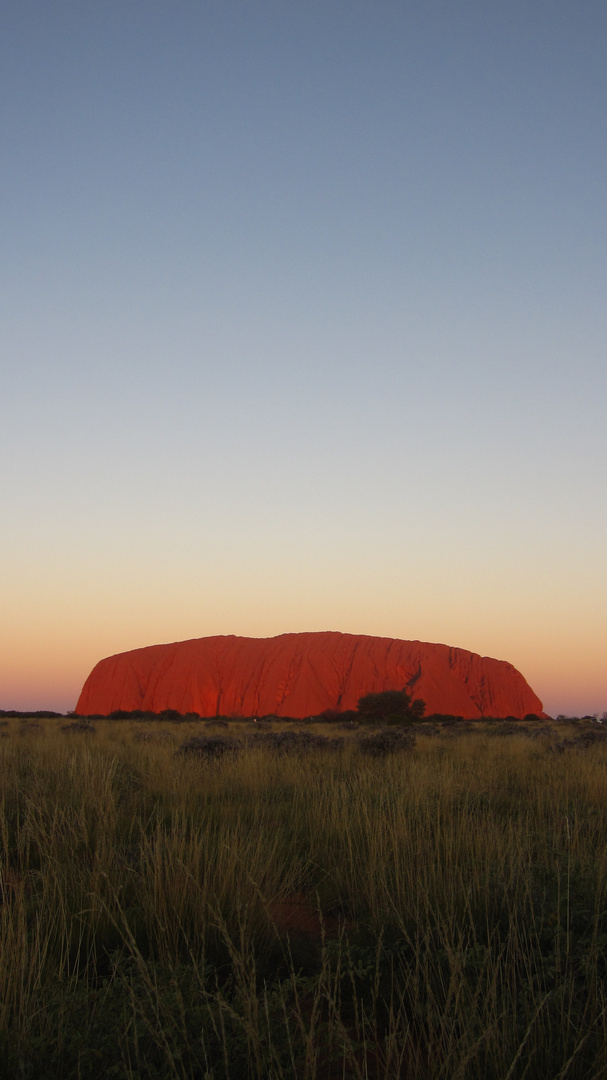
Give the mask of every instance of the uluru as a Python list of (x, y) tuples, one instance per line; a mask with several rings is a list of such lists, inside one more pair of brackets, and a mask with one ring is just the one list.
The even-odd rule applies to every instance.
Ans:
[(105, 658), (96, 665), (85, 682), (76, 707), (78, 715), (107, 715), (118, 710), (160, 712), (168, 709), (205, 716), (259, 716), (271, 714), (299, 718), (317, 715), (328, 709), (343, 711), (356, 708), (358, 699), (365, 694), (406, 688), (412, 697), (424, 699), (427, 715), (441, 713), (474, 720), (483, 716), (521, 718), (528, 714), (542, 715), (542, 703), (513, 664), (442, 644), (333, 632), (285, 633), (271, 638), (213, 636), (135, 649)]

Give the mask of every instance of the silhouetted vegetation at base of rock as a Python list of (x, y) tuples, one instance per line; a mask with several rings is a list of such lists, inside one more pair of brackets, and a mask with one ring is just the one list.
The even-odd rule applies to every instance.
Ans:
[[(432, 734), (430, 727), (420, 728), (421, 724), (458, 729), (462, 733), (470, 729), (470, 725), (497, 726), (507, 723), (522, 725), (532, 724), (543, 725), (551, 720), (532, 713), (522, 717), (496, 717), (484, 716), (474, 721), (466, 720), (460, 715), (436, 713), (425, 715), (423, 702), (418, 699), (411, 701), (410, 694), (406, 691), (388, 691), (364, 696), (362, 709), (350, 710), (328, 709), (317, 715), (302, 718), (272, 714), (250, 717), (233, 714), (206, 717), (194, 712), (183, 714), (175, 709), (168, 709), (158, 713), (140, 709), (130, 710), (115, 710), (108, 714), (80, 715), (73, 711), (67, 714), (69, 721), (89, 723), (102, 720), (150, 723), (168, 723), (172, 725), (202, 722), (208, 727), (231, 728), (255, 725), (261, 730), (274, 724), (287, 725), (341, 725), (343, 731), (353, 729), (360, 724), (368, 726), (413, 726), (421, 734)], [(0, 710), (0, 722), (18, 719), (25, 723), (38, 723), (42, 720), (64, 719), (67, 715), (46, 709), (27, 712), (15, 710)], [(596, 715), (580, 717), (568, 717), (561, 715), (553, 723), (576, 725), (589, 724), (602, 726)]]
[(278, 723), (307, 723), (315, 719), (314, 717), (298, 718), (287, 716), (280, 716), (277, 714), (266, 714), (259, 716), (246, 718), (254, 722), (263, 723), (269, 725), (275, 722)]
[(175, 709), (166, 709), (160, 712), (156, 712), (138, 709), (132, 710), (127, 710), (117, 709), (104, 716), (95, 715), (91, 715), (89, 719), (96, 719), (158, 721), (177, 723), (202, 719), (199, 714), (191, 712), (184, 714)]
[(394, 725), (400, 724), (404, 725), (419, 722), (423, 717), (425, 710), (425, 703), (420, 699), (413, 700), (407, 690), (393, 690), (366, 694), (359, 699), (357, 711), (359, 721), (366, 723), (375, 723), (379, 722)]
[(185, 715), (180, 713), (177, 709), (166, 709), (161, 711), (158, 715), (160, 719), (166, 722), (181, 723), (185, 721)]
[[(69, 714), (70, 718), (92, 721), (106, 719), (124, 721), (161, 722), (175, 724), (202, 722), (208, 726), (214, 724), (223, 727), (231, 727), (239, 725), (303, 724), (308, 725), (344, 724), (415, 725), (416, 730), (422, 722), (446, 727), (474, 723), (486, 725), (509, 723), (543, 723), (547, 721), (535, 714), (528, 714), (524, 717), (497, 717), (483, 716), (474, 721), (466, 720), (460, 715), (436, 713), (426, 715), (423, 709), (423, 702), (419, 699), (412, 701), (409, 707), (402, 699), (403, 691), (389, 691), (367, 696), (373, 699), (379, 699), (379, 706), (373, 703), (367, 711), (328, 709), (317, 715), (302, 717), (281, 716), (275, 713), (258, 716), (223, 715), (205, 716), (192, 712), (184, 714), (172, 709), (158, 713), (141, 710), (116, 710), (106, 715), (94, 714), (84, 717), (74, 713)], [(0, 716), (31, 718), (59, 717), (63, 714), (39, 713), (17, 714), (13, 712), (0, 712)], [(560, 722), (575, 724), (585, 721), (597, 723), (595, 716), (580, 718), (560, 718)], [(389, 695), (390, 701), (384, 702), (384, 694)], [(395, 712), (393, 695), (397, 695)]]
[(110, 719), (121, 720), (146, 720), (159, 719), (161, 714), (138, 709), (130, 711), (122, 710), (114, 710), (109, 716)]
[(29, 711), (25, 712), (16, 710), (6, 710), (0, 709), (0, 717), (22, 719), (48, 719), (61, 718), (64, 714), (48, 710)]
[(360, 718), (357, 710), (344, 710), (340, 715), (340, 722), (353, 722), (358, 723), (360, 720)]
[(338, 708), (327, 708), (317, 715), (314, 719), (321, 722), (332, 723), (343, 721), (344, 715)]

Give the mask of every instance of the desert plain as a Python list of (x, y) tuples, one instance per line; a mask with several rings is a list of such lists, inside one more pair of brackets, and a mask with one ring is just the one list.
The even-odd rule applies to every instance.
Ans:
[(398, 725), (260, 720), (182, 720), (166, 717), (109, 719), (4, 717), (0, 727), (0, 1064), (3, 1078), (116, 1077), (194, 1080), (381, 1078), (385, 1080), (556, 1080), (596, 1080), (607, 1075), (607, 741), (598, 720), (448, 721)]

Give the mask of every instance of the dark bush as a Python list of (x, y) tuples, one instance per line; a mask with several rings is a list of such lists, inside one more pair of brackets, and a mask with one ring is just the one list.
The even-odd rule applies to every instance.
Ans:
[(360, 715), (358, 711), (353, 709), (347, 710), (341, 710), (338, 708), (327, 708), (317, 715), (307, 719), (315, 722), (326, 723), (344, 723), (354, 721), (358, 722), (360, 719)]
[(96, 728), (90, 722), (83, 720), (76, 720), (66, 725), (62, 725), (61, 730), (66, 733), (75, 734), (92, 734), (96, 733)]
[(425, 710), (425, 704), (420, 698), (412, 701), (408, 691), (404, 689), (400, 691), (394, 690), (368, 694), (361, 697), (358, 702), (358, 718), (364, 722), (379, 722), (391, 724), (408, 724), (421, 721)]
[(175, 735), (163, 729), (152, 731), (137, 731), (134, 736), (134, 741), (147, 742), (158, 742), (175, 741)]
[(132, 710), (115, 709), (105, 717), (100, 716), (94, 717), (100, 719), (104, 718), (116, 720), (157, 720), (159, 715), (149, 710), (136, 709)]
[(185, 755), (208, 759), (220, 759), (228, 755), (236, 755), (240, 749), (240, 744), (234, 739), (219, 735), (210, 736), (200, 735), (193, 736), (184, 742), (177, 752)]
[(343, 710), (339, 715), (338, 719), (343, 723), (350, 722), (354, 722), (358, 723), (360, 720), (360, 716), (357, 710)]
[(607, 739), (607, 732), (600, 730), (589, 730), (577, 735), (573, 738), (564, 740), (563, 747), (569, 749), (575, 748), (586, 749), (597, 743), (604, 743)]
[(15, 710), (4, 710), (0, 709), (0, 717), (28, 719), (48, 719), (57, 718), (63, 716), (64, 714), (48, 710), (39, 710), (26, 712)]
[(314, 734), (310, 732), (301, 732), (291, 731), (273, 732), (256, 731), (249, 736), (249, 744), (253, 746), (261, 746), (279, 754), (283, 754), (307, 752), (314, 750), (335, 749), (341, 744), (341, 740), (330, 740), (326, 736)]
[(342, 715), (339, 709), (333, 708), (327, 708), (313, 718), (319, 722), (334, 723), (342, 719)]
[(184, 721), (184, 717), (178, 710), (172, 709), (165, 709), (160, 712), (159, 716), (163, 721), (167, 722), (180, 723)]
[(383, 729), (371, 735), (367, 735), (358, 739), (358, 745), (361, 752), (376, 757), (383, 757), (396, 752), (414, 749), (416, 738), (412, 731), (396, 727), (392, 727), (387, 729)]

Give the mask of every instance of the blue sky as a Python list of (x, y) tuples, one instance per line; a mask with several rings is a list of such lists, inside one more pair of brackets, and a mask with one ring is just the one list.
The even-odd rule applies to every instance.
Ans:
[(552, 712), (607, 709), (606, 466), (606, 8), (600, 3), (230, 3), (22, 0), (3, 4), (0, 16), (2, 323), (0, 330), (2, 491), (0, 693), (4, 707), (72, 706), (88, 670), (102, 655), (158, 641), (229, 632), (263, 636), (288, 630), (331, 629), (442, 641), (513, 661)]

